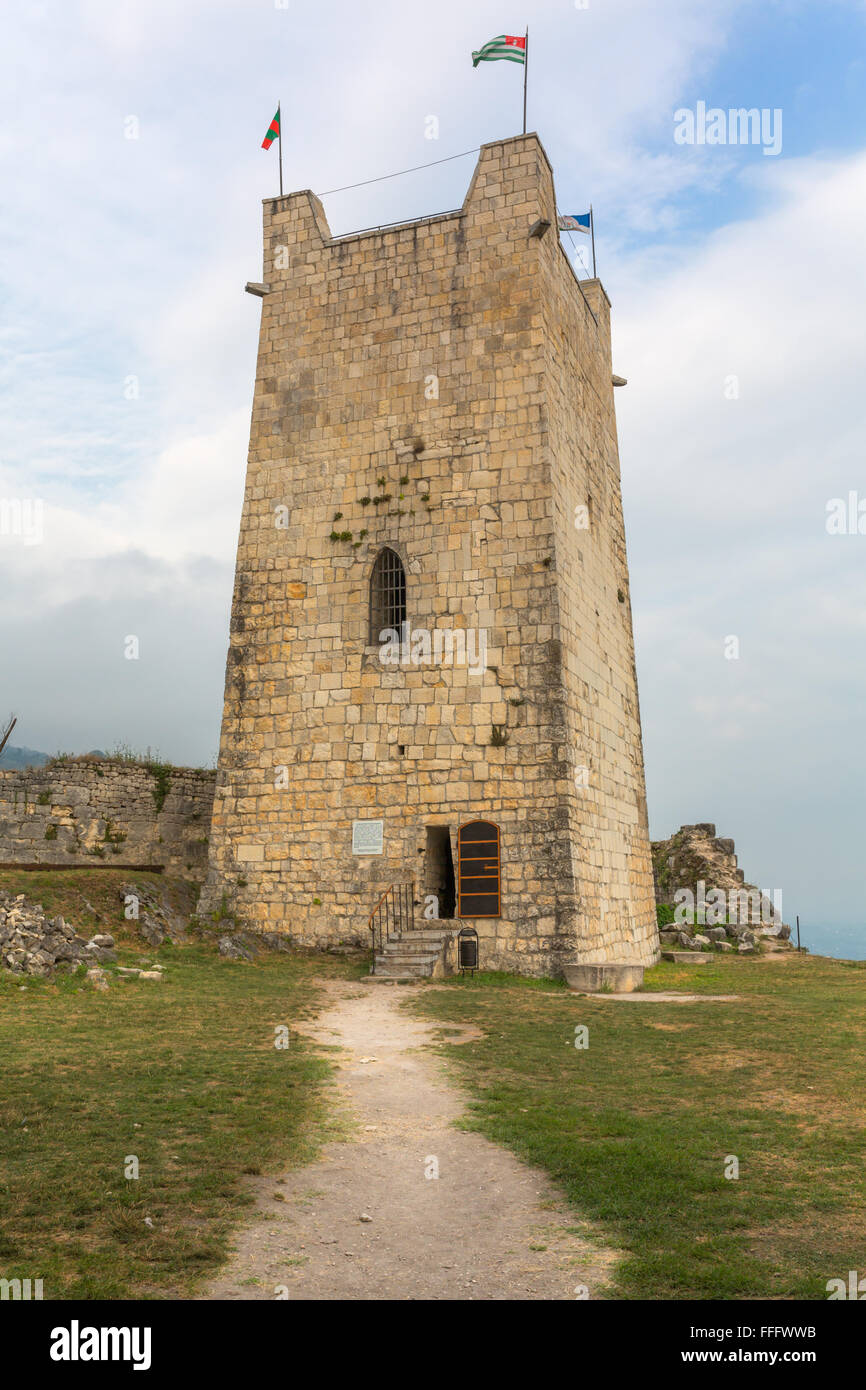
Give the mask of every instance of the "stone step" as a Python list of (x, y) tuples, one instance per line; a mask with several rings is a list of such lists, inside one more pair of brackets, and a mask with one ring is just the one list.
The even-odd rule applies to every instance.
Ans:
[(394, 934), (388, 937), (389, 942), (394, 941), (428, 943), (438, 948), (452, 935), (451, 931), (433, 931), (426, 929), (417, 929)]
[(381, 949), (386, 950), (396, 949), (410, 951), (440, 951), (446, 938), (434, 940), (427, 938), (416, 939), (408, 936), (390, 938)]
[(376, 962), (374, 973), (376, 978), (406, 980), (413, 979), (432, 978), (435, 961), (420, 965), (416, 962), (410, 967), (404, 965), (385, 968), (381, 962)]
[(374, 962), (371, 977), (383, 981), (397, 981), (418, 980), (431, 977), (443, 955), (443, 951), (454, 930), (453, 926), (436, 922), (420, 926), (413, 926), (391, 936), (374, 953)]
[(428, 978), (432, 975), (441, 955), (440, 950), (408, 952), (393, 949), (388, 951), (375, 952), (373, 974), (382, 978)]
[(376, 960), (381, 962), (386, 969), (422, 967), (428, 965), (432, 966), (439, 957), (439, 952), (415, 953), (404, 953), (395, 952), (391, 953), (377, 953)]
[(443, 943), (421, 942), (417, 943), (397, 940), (393, 940), (386, 943), (378, 954), (390, 954), (394, 953), (410, 955), (419, 954), (437, 954), (441, 952)]

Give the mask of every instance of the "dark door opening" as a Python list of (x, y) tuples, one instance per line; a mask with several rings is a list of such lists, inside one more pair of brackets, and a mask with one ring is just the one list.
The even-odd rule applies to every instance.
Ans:
[(438, 899), (438, 918), (443, 919), (453, 919), (456, 905), (456, 889), (454, 867), (448, 827), (432, 827), (427, 827), (426, 858), (426, 893), (435, 895)]

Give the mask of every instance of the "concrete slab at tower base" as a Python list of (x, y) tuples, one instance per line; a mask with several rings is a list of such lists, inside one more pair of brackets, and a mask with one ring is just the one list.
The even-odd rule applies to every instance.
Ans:
[(563, 968), (566, 980), (570, 988), (582, 992), (593, 992), (609, 990), (615, 993), (630, 993), (643, 985), (644, 966), (630, 963), (599, 963), (597, 964), (567, 964)]

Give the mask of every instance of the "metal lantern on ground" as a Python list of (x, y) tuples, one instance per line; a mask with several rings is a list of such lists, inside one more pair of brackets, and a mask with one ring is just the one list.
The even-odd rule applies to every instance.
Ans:
[(458, 964), (462, 975), (468, 970), (473, 974), (478, 967), (478, 933), (474, 928), (463, 927), (458, 934)]

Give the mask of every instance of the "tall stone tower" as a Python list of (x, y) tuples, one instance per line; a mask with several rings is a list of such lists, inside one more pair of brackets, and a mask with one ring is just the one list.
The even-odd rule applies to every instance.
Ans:
[(313, 192), (265, 201), (263, 302), (246, 490), (239, 540), (217, 790), (202, 912), (224, 905), (249, 927), (281, 932), (302, 944), (368, 943), (368, 916), (389, 885), (414, 883), (417, 916), (477, 929), (482, 967), (555, 975), (565, 963), (653, 962), (658, 950), (613, 397), (608, 300), (599, 281), (578, 282), (558, 237), (552, 170), (536, 135), (485, 145), (459, 211), (334, 238)]

